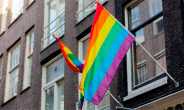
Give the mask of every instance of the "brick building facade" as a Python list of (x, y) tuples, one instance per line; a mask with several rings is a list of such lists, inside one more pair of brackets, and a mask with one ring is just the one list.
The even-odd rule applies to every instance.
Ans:
[[(78, 99), (79, 99), (78, 87), (80, 76), (72, 73), (65, 64), (56, 43), (51, 35), (52, 31), (61, 36), (67, 46), (83, 61), (88, 43), (88, 39), (91, 25), (95, 11), (95, 2), (90, 0), (2, 0), (0, 7), (0, 110), (77, 110)], [(175, 87), (174, 84), (164, 72), (142, 49), (138, 44), (134, 43), (119, 67), (118, 72), (112, 83), (110, 90), (115, 97), (123, 103), (125, 107), (134, 108), (138, 110), (184, 110), (184, 76), (184, 27), (184, 0), (99, 0), (107, 9), (135, 35), (137, 42), (143, 45), (153, 56), (179, 83), (179, 87)], [(84, 107), (85, 110), (115, 110), (118, 104), (107, 94), (102, 102), (99, 106), (93, 106), (92, 104), (85, 102)]]

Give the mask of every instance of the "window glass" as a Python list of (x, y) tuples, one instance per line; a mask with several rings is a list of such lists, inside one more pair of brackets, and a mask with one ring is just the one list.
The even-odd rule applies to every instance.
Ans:
[[(166, 68), (166, 58), (167, 57), (164, 56), (160, 57), (158, 60), (157, 58), (158, 61), (161, 65), (162, 66), (165, 68)], [(157, 65), (156, 66), (156, 72), (157, 74), (161, 74), (165, 72)]]
[(64, 27), (65, 21), (65, 1), (63, 0), (45, 0), (45, 4), (44, 17), (45, 15), (44, 20), (44, 36), (43, 41), (42, 48), (44, 48), (51, 44), (55, 39), (52, 36), (52, 34), (53, 32), (57, 34), (58, 35), (62, 36), (64, 34), (65, 26)]
[(43, 90), (42, 92), (44, 97), (42, 97), (42, 101), (45, 101), (41, 104), (43, 104), (43, 110), (64, 110), (64, 62), (63, 58), (58, 58), (54, 60), (56, 61), (51, 61), (53, 62), (45, 67), (46, 70), (44, 74), (43, 72), (43, 79), (44, 81), (43, 86)]
[(27, 33), (26, 38), (26, 44), (25, 55), (24, 70), (24, 74), (23, 85), (23, 89), (25, 89), (31, 85), (31, 79), (32, 65), (32, 60), (34, 45), (34, 40), (35, 38), (33, 30), (31, 30), (31, 31)]
[(8, 0), (2, 0), (0, 6), (0, 33), (4, 31), (5, 31), (6, 27), (7, 19), (8, 9), (7, 11), (8, 7)]
[(54, 87), (52, 87), (46, 90), (46, 102), (45, 106), (47, 107), (45, 107), (46, 109), (47, 110), (54, 110)]
[(12, 5), (11, 9), (12, 17), (12, 21), (17, 18), (22, 11), (23, 11), (23, 7), (24, 1), (22, 0), (12, 0)]
[(49, 82), (57, 78), (62, 75), (64, 75), (64, 59), (62, 58), (56, 61), (50, 65), (48, 66), (47, 71), (47, 82)]
[(20, 45), (15, 45), (8, 53), (8, 58), (7, 69), (6, 80), (5, 95), (5, 99), (4, 97), (5, 101), (6, 101), (12, 98), (12, 97), (17, 95), (17, 89), (18, 81), (19, 65), (20, 61), (19, 63), (20, 57)]
[(63, 110), (64, 108), (64, 82), (62, 81), (61, 80), (58, 84), (58, 110)]
[[(132, 58), (127, 60), (131, 61), (132, 66), (130, 67), (135, 68), (131, 70), (132, 72), (133, 85), (131, 86), (135, 87), (157, 76), (158, 74), (156, 73), (163, 73), (158, 66), (142, 48), (140, 44), (146, 48), (151, 54), (153, 56), (159, 55), (164, 49), (165, 51), (165, 34), (164, 34), (163, 30), (163, 21), (162, 17), (158, 17), (154, 20), (150, 22), (147, 24), (143, 24), (144, 22), (149, 20), (154, 16), (162, 11), (162, 1), (160, 0), (137, 0), (139, 1), (135, 3), (128, 7), (128, 16), (129, 24), (128, 26), (130, 30), (135, 28), (139, 28), (140, 29), (134, 32), (136, 36), (136, 42), (133, 47), (131, 51)], [(159, 62), (163, 65), (165, 65), (165, 59), (158, 59)], [(153, 11), (152, 7), (156, 7), (159, 9), (154, 10)], [(163, 33), (159, 33), (162, 32), (163, 32)]]
[[(79, 4), (78, 2), (78, 21), (80, 21), (88, 15), (95, 10), (95, 0), (78, 0)], [(100, 3), (103, 3), (108, 0), (99, 0)]]
[(163, 9), (162, 8), (162, 0), (142, 0), (144, 1), (138, 0), (138, 2), (137, 3), (133, 5), (128, 8), (129, 12), (129, 19), (130, 29), (134, 29), (135, 28), (141, 24), (145, 22), (154, 16), (160, 13), (160, 11), (161, 13)]

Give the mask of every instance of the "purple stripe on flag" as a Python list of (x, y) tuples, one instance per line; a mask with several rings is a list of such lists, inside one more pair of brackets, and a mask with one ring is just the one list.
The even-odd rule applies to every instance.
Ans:
[(119, 65), (126, 54), (131, 45), (134, 40), (134, 38), (130, 35), (129, 34), (125, 41), (121, 46), (118, 53), (117, 54), (111, 66), (106, 74), (106, 75), (102, 81), (100, 85), (93, 98), (92, 102), (96, 105), (98, 105), (103, 98), (111, 83), (113, 78), (116, 73), (116, 71)]

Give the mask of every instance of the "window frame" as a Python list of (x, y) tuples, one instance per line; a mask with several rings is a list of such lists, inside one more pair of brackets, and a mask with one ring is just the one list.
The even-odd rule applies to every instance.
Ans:
[[(65, 10), (66, 4), (65, 0), (63, 0), (64, 6), (64, 8), (62, 9), (60, 9), (60, 13), (55, 16), (54, 20), (50, 21), (50, 9), (53, 1), (54, 6), (56, 4), (57, 6), (57, 2), (60, 0), (54, 1), (56, 0), (45, 0), (44, 3), (44, 22), (43, 26), (44, 30), (44, 34), (42, 38), (42, 50), (46, 48), (52, 44), (54, 44), (52, 43), (56, 40), (52, 37), (50, 37), (52, 33), (50, 32), (54, 32), (61, 31), (60, 36), (63, 36), (65, 32)], [(64, 18), (63, 22), (59, 22), (60, 24), (58, 25), (58, 20), (61, 20), (61, 18)], [(53, 25), (54, 22), (57, 25), (53, 28), (52, 24)]]
[[(133, 57), (135, 53), (133, 51), (134, 46), (133, 46), (128, 50), (127, 55), (127, 82), (130, 82), (128, 83), (127, 84), (128, 95), (124, 97), (124, 99), (122, 100), (126, 101), (135, 97), (142, 94), (157, 88), (164, 85), (168, 83), (168, 77), (164, 74), (165, 75), (156, 76), (152, 78), (146, 82), (145, 81), (145, 85), (138, 87), (140, 88), (134, 88), (133, 86), (133, 82), (134, 84), (132, 77), (133, 79), (133, 74), (131, 73), (135, 73), (135, 62), (132, 58), (132, 55)], [(134, 33), (142, 28), (143, 28), (147, 25), (154, 22), (157, 19), (162, 16), (163, 16), (163, 12), (161, 12), (156, 15), (152, 17), (151, 17), (146, 21), (142, 23), (133, 29), (131, 30), (130, 31)], [(129, 27), (129, 18), (128, 9), (129, 7), (138, 3), (143, 2), (139, 0), (133, 0), (133, 1), (127, 4), (124, 9), (125, 17), (125, 26), (128, 27)], [(152, 82), (149, 82), (150, 81)]]
[(53, 87), (54, 87), (54, 103), (53, 101), (54, 105), (54, 110), (57, 110), (58, 106), (58, 104), (56, 103), (58, 100), (58, 96), (57, 98), (58, 94), (58, 90), (57, 92), (58, 88), (58, 82), (59, 82), (63, 81), (64, 84), (64, 74), (64, 73), (57, 78), (56, 78), (53, 80), (49, 82), (45, 81), (47, 80), (47, 74), (46, 76), (47, 72), (47, 67), (51, 64), (58, 60), (60, 60), (60, 58), (63, 59), (63, 58), (60, 54), (54, 58), (44, 65), (42, 67), (42, 81), (41, 94), (42, 98), (41, 99), (41, 110), (46, 110), (45, 106), (46, 102), (46, 95), (45, 91), (50, 88)]
[[(16, 96), (18, 93), (19, 75), (20, 73), (19, 74), (20, 70), (20, 63), (21, 63), (20, 61), (21, 57), (20, 59), (21, 53), (21, 47), (20, 42), (16, 43), (8, 52), (8, 59), (6, 72), (6, 76), (5, 89), (4, 102), (6, 102), (10, 100), (15, 97), (16, 97)], [(10, 87), (12, 87), (10, 79), (11, 79), (11, 75), (9, 75), (13, 73), (12, 72), (16, 71), (17, 69), (17, 83), (15, 89), (16, 89), (16, 93), (10, 94), (9, 95), (9, 91), (13, 88)], [(11, 68), (12, 52), (12, 51), (16, 51), (17, 50), (14, 50), (18, 48), (19, 50), (19, 57), (18, 64), (17, 64), (12, 68)]]
[[(35, 43), (35, 35), (34, 28), (30, 30), (26, 33), (25, 42), (25, 48), (24, 53), (25, 51), (24, 62), (24, 68), (23, 79), (23, 83), (22, 90), (24, 90), (30, 87), (31, 85), (31, 78), (32, 72), (33, 58)], [(31, 64), (31, 67), (29, 71), (25, 71), (28, 70), (27, 67), (28, 69), (30, 65)], [(29, 79), (29, 83), (28, 80), (26, 83), (26, 79), (27, 80)], [(29, 47), (30, 49), (31, 52), (29, 52)], [(27, 76), (24, 75), (26, 74)], [(31, 44), (32, 43), (34, 44)], [(30, 62), (31, 60), (31, 63)], [(28, 77), (29, 75), (29, 78)]]
[[(96, 8), (95, 4), (95, 0), (94, 0), (91, 2), (86, 6), (84, 5), (84, 1), (86, 0), (78, 0), (78, 9), (76, 13), (77, 15), (76, 20), (77, 18), (77, 23), (81, 22), (81, 21), (87, 17), (92, 13), (95, 11), (95, 6)], [(108, 0), (104, 0), (102, 1), (100, 0), (98, 1), (102, 3), (100, 4), (106, 4), (104, 3), (108, 2)], [(87, 10), (91, 10), (86, 14), (85, 10), (86, 11)], [(82, 9), (80, 5), (80, 4), (82, 4)]]
[(13, 1), (15, 0), (8, 0), (10, 1), (9, 4), (11, 1), (11, 5), (7, 6), (10, 7), (11, 16), (10, 21), (10, 25), (9, 23), (10, 27), (12, 23), (13, 24), (22, 14), (24, 10), (24, 6), (25, 2), (24, 0), (21, 0), (22, 3), (20, 4), (23, 6), (19, 7), (19, 9), (16, 14), (16, 15), (13, 16), (13, 11), (12, 13), (13, 7)]

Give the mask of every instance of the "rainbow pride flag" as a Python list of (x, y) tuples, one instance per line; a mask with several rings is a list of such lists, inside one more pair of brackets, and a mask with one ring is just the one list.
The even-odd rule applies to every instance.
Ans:
[(134, 38), (130, 32), (113, 16), (100, 4), (97, 1), (97, 5), (96, 12), (92, 26), (90, 37), (90, 42), (85, 62), (81, 80), (80, 87), (81, 92), (86, 100), (93, 103), (93, 104), (97, 105), (100, 103), (104, 96), (106, 92), (109, 88), (113, 78), (115, 76), (117, 68), (129, 49), (134, 40)]
[(58, 45), (65, 60), (70, 69), (75, 73), (82, 73), (83, 67), (83, 63), (80, 62), (78, 58), (74, 55), (70, 49), (64, 45), (64, 43), (59, 39), (60, 38), (56, 36), (58, 35), (53, 34), (54, 38), (55, 38)]

